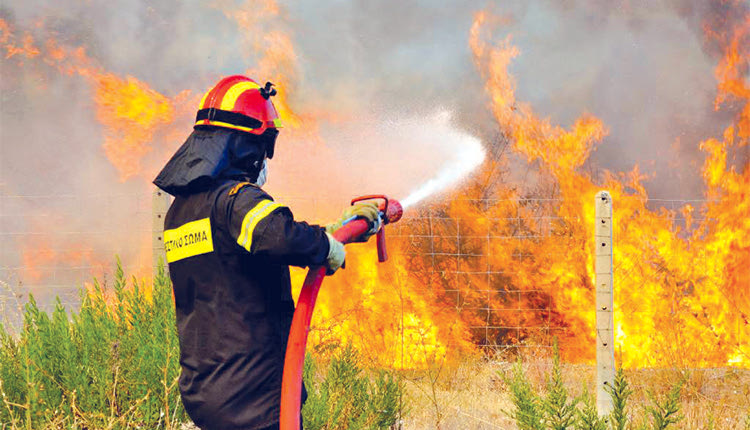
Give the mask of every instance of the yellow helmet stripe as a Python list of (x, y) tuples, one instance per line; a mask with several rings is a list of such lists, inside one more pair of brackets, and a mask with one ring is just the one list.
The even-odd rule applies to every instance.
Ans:
[(241, 131), (251, 132), (257, 129), (246, 127), (240, 126), (224, 122), (205, 119), (207, 120), (200, 120), (195, 123), (195, 125), (211, 125), (216, 126), (233, 129)]
[(237, 100), (242, 93), (248, 90), (261, 88), (260, 86), (254, 82), (247, 81), (239, 82), (228, 89), (223, 98), (220, 105), (219, 109), (223, 110), (232, 111), (234, 107)]

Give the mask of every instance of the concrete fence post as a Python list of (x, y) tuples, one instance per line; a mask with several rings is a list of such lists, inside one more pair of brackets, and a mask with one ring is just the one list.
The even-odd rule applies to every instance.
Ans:
[(595, 199), (595, 274), (596, 296), (596, 326), (597, 408), (600, 417), (609, 414), (613, 408), (612, 400), (606, 388), (613, 385), (615, 377), (614, 340), (613, 305), (613, 251), (612, 228), (612, 199), (607, 191), (599, 191)]
[(152, 227), (152, 264), (154, 277), (157, 273), (160, 259), (166, 266), (164, 240), (163, 236), (164, 222), (165, 217), (170, 204), (170, 196), (163, 191), (157, 188), (152, 195), (152, 218), (153, 222)]

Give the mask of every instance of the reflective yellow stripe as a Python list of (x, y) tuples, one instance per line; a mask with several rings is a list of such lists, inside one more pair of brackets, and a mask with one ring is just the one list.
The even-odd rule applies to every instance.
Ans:
[(186, 258), (203, 254), (209, 253), (214, 251), (211, 229), (210, 218), (205, 218), (184, 224), (177, 228), (164, 231), (164, 239), (166, 254), (166, 258), (168, 263), (174, 262)]
[(217, 126), (234, 129), (247, 132), (251, 132), (257, 129), (247, 127), (239, 126), (233, 124), (212, 120), (204, 119), (206, 120), (200, 120), (195, 123), (195, 125), (212, 125)]
[(280, 118), (275, 118), (273, 121), (274, 126), (277, 128), (283, 128), (283, 126), (282, 122)]
[(221, 102), (219, 109), (229, 111), (233, 111), (236, 102), (240, 95), (247, 90), (260, 88), (260, 86), (253, 82), (246, 81), (242, 81), (232, 86), (225, 94)]
[(240, 234), (237, 240), (237, 243), (248, 251), (251, 251), (253, 233), (258, 223), (276, 209), (283, 206), (270, 200), (261, 200), (254, 208), (247, 212), (242, 223)]

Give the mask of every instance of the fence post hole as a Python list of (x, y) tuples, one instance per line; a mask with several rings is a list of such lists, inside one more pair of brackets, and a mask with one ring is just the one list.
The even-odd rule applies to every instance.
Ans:
[(152, 260), (153, 276), (157, 275), (159, 261), (161, 260), (166, 266), (164, 241), (163, 237), (164, 221), (166, 214), (170, 204), (170, 196), (163, 191), (157, 188), (152, 195)]
[(597, 408), (600, 417), (609, 414), (613, 408), (612, 400), (605, 387), (613, 385), (615, 377), (614, 341), (613, 306), (613, 252), (612, 229), (612, 199), (607, 191), (599, 191), (595, 199), (595, 274), (596, 296), (596, 328)]

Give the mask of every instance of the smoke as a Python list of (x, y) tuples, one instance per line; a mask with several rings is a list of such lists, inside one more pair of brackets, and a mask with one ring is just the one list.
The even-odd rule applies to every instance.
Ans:
[[(715, 86), (714, 69), (719, 53), (705, 37), (704, 26), (742, 16), (733, 10), (743, 7), (740, 2), (666, 0), (653, 2), (553, 1), (508, 1), (489, 6), (495, 14), (504, 17), (497, 33), (501, 38), (510, 33), (521, 54), (513, 61), (512, 72), (518, 78), (518, 98), (530, 102), (534, 108), (556, 124), (569, 125), (585, 111), (601, 118), (611, 132), (585, 166), (592, 171), (629, 171), (638, 165), (651, 195), (662, 198), (702, 198), (702, 182), (699, 171), (704, 155), (698, 148), (698, 142), (720, 134), (736, 112), (731, 109), (719, 112), (714, 109)], [(371, 5), (364, 1), (290, 8), (291, 19), (300, 24), (300, 50), (307, 58), (305, 75), (315, 86), (314, 103), (342, 104), (349, 110), (371, 105), (410, 110), (436, 105), (452, 107), (462, 127), (489, 140), (496, 126), (489, 116), (481, 82), (470, 64), (466, 42), (473, 12), (484, 7), (486, 3), (444, 2), (435, 5), (397, 2)]]
[[(257, 79), (281, 80), (281, 91), (295, 119), (280, 137), (276, 156), (270, 164), (268, 191), (290, 204), (298, 216), (324, 221), (355, 195), (374, 192), (402, 196), (446, 172), (459, 157), (479, 154), (447, 143), (448, 136), (480, 136), (490, 155), (497, 128), (467, 44), (474, 11), (486, 7), (486, 2), (343, 2), (199, 1), (104, 1), (44, 0), (4, 2), (0, 16), (11, 28), (2, 32), (0, 131), (0, 189), (2, 193), (2, 279), (16, 285), (21, 279), (7, 275), (24, 264), (24, 251), (37, 254), (40, 246), (28, 238), (38, 238), (62, 256), (64, 251), (80, 246), (104, 261), (119, 251), (127, 264), (136, 265), (148, 251), (148, 241), (134, 245), (132, 232), (144, 230), (136, 214), (148, 214), (150, 180), (190, 131), (195, 100), (222, 75), (249, 72), (263, 73)], [(510, 34), (521, 52), (510, 67), (518, 80), (517, 95), (555, 123), (569, 125), (584, 111), (601, 118), (611, 131), (584, 167), (593, 171), (629, 171), (637, 164), (649, 179), (645, 185), (652, 195), (665, 198), (699, 198), (702, 194), (700, 140), (720, 134), (734, 113), (714, 111), (715, 82), (713, 74), (717, 51), (702, 33), (706, 20), (730, 19), (735, 3), (684, 1), (632, 2), (517, 0), (491, 6), (503, 18), (498, 35)], [(92, 68), (125, 80), (129, 75), (166, 99), (175, 110), (174, 117), (146, 142), (136, 175), (124, 179), (102, 146), (111, 131), (97, 117), (97, 84), (91, 77), (59, 67), (44, 48), (50, 40), (70, 51), (85, 52)], [(430, 139), (413, 131), (440, 107), (456, 113), (451, 125), (434, 127), (440, 138)], [(9, 54), (9, 39), (19, 46), (26, 36), (32, 38), (40, 55)], [(146, 196), (135, 203), (115, 196)], [(56, 285), (70, 281), (57, 274)], [(529, 169), (519, 161), (511, 169)], [(11, 196), (41, 196), (30, 200)]]
[(513, 44), (519, 47), (521, 53), (511, 64), (511, 72), (518, 77), (518, 98), (527, 101), (543, 116), (549, 116), (554, 123), (570, 126), (584, 111), (593, 114), (606, 124), (610, 132), (592, 156), (587, 167), (593, 170), (627, 171), (638, 165), (647, 178), (646, 185), (651, 195), (664, 198), (701, 198), (702, 190), (699, 169), (703, 156), (698, 149), (699, 142), (722, 131), (733, 115), (715, 112), (713, 104), (716, 83), (713, 74), (715, 59), (704, 51), (702, 28), (691, 27), (671, 6), (671, 2), (547, 2), (535, 1), (504, 11), (511, 17), (510, 22), (502, 27), (503, 33), (512, 35)]

